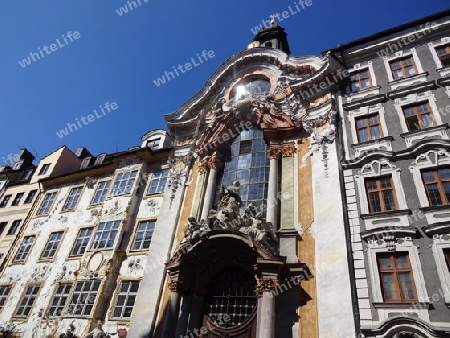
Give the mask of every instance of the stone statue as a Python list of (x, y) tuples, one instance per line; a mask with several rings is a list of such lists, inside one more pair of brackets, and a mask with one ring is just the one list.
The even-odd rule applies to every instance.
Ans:
[(78, 337), (74, 334), (75, 328), (75, 327), (72, 322), (66, 330), (66, 332), (59, 335), (59, 338), (76, 338)]
[(98, 321), (97, 326), (93, 331), (88, 334), (85, 338), (109, 338), (110, 336), (106, 334), (102, 328), (102, 322), (100, 321)]
[(202, 220), (199, 224), (194, 217), (190, 217), (188, 220), (188, 225), (186, 226), (185, 235), (184, 240), (183, 238), (182, 244), (187, 242), (191, 243), (196, 241), (202, 238), (203, 237), (211, 230), (208, 225), (206, 221)]

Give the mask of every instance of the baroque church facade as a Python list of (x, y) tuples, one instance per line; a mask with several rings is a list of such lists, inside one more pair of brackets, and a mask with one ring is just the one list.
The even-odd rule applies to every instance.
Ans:
[(450, 12), (446, 11), (327, 50), (320, 56), (292, 57), (286, 33), (275, 21), (258, 33), (248, 48), (232, 56), (213, 73), (203, 88), (174, 113), (165, 116), (169, 132), (153, 130), (142, 137), (142, 145), (123, 152), (93, 156), (83, 147), (74, 154), (64, 147), (42, 160), (26, 180), (19, 184), (5, 183), (0, 207), (9, 221), (22, 204), (9, 205), (10, 197), (38, 186), (39, 192), (31, 204), (19, 209), (23, 219), (12, 234), (1, 234), (0, 309), (0, 333), (8, 324), (17, 337), (92, 337), (215, 338), (360, 337), (417, 338), (450, 336), (450, 144), (448, 130), (450, 107)]

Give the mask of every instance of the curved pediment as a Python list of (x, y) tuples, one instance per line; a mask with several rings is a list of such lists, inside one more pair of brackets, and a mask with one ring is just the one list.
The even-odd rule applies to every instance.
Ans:
[[(188, 138), (193, 136), (196, 129), (202, 132), (205, 128), (215, 117), (212, 111), (218, 108), (218, 103), (222, 104), (231, 102), (230, 93), (233, 87), (250, 76), (261, 76), (270, 81), (270, 93), (274, 95), (285, 115), (289, 112), (295, 114), (300, 107), (300, 98), (298, 93), (306, 87), (311, 86), (316, 82), (324, 81), (325, 77), (340, 69), (341, 65), (327, 55), (323, 57), (312, 56), (298, 57), (292, 57), (279, 50), (271, 48), (254, 48), (242, 51), (232, 56), (219, 67), (205, 84), (201, 90), (173, 114), (165, 115), (166, 121), (173, 134), (177, 133), (180, 138)], [(311, 98), (323, 97), (329, 91), (329, 87), (321, 86), (314, 93), (311, 89)], [(328, 80), (326, 84), (332, 85), (333, 81)]]

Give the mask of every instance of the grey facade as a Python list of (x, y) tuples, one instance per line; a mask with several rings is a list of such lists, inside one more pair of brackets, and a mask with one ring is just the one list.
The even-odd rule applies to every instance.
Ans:
[(343, 185), (346, 200), (354, 269), (354, 287), (356, 291), (361, 337), (450, 337), (450, 264), (448, 260), (450, 247), (450, 206), (446, 196), (450, 192), (446, 177), (449, 168), (450, 76), (449, 58), (450, 32), (450, 13), (447, 11), (355, 41), (328, 51), (347, 67), (350, 76), (336, 95), (340, 120)]

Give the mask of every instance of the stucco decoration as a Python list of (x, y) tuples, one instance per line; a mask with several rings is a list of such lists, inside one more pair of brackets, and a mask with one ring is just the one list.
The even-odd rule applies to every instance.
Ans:
[(153, 213), (157, 213), (160, 208), (160, 203), (158, 199), (154, 198), (151, 198), (147, 200), (147, 206), (150, 212)]
[(144, 265), (142, 261), (142, 258), (131, 258), (128, 264), (128, 273), (131, 274), (136, 273), (143, 270)]
[(185, 184), (187, 177), (187, 173), (193, 157), (192, 153), (182, 156), (170, 157), (168, 160), (168, 164), (170, 165), (170, 169), (167, 186), (171, 191), (170, 198), (171, 202), (170, 205), (171, 205), (175, 197), (176, 192), (181, 185)]
[(255, 208), (250, 204), (245, 208), (244, 213), (239, 214), (242, 201), (239, 193), (240, 185), (239, 181), (235, 181), (232, 186), (222, 187), (220, 195), (219, 210), (210, 210), (208, 218), (211, 220), (211, 227), (205, 220), (197, 221), (194, 217), (189, 218), (189, 222), (186, 227), (185, 236), (181, 244), (192, 244), (203, 238), (207, 237), (210, 232), (214, 230), (222, 230), (239, 231), (243, 233), (253, 242), (260, 244), (275, 255), (278, 251), (278, 240), (273, 225), (269, 222), (265, 222), (262, 218), (262, 214), (256, 212)]
[(67, 328), (66, 328), (65, 332), (60, 334), (59, 337), (60, 338), (78, 338), (77, 334), (76, 336), (75, 333), (75, 327), (72, 321), (72, 324), (71, 322)]
[(109, 272), (111, 268), (112, 263), (112, 259), (108, 257), (104, 253), (100, 252), (96, 252), (91, 255), (86, 256), (80, 268), (78, 273), (81, 277), (90, 278), (90, 279), (95, 278), (106, 276)]
[(110, 338), (110, 335), (105, 332), (102, 327), (102, 323), (100, 320), (97, 324), (96, 328), (87, 335), (86, 336), (85, 338)]
[(51, 266), (49, 265), (40, 265), (36, 267), (35, 267), (32, 273), (31, 272), (30, 281), (33, 282), (40, 282), (46, 280), (51, 270)]
[(107, 215), (111, 216), (119, 214), (122, 206), (120, 199), (115, 199), (115, 200), (112, 206), (105, 208), (104, 212), (103, 210), (104, 215)]
[(86, 177), (85, 182), (86, 187), (89, 189), (93, 189), (95, 185), (95, 183), (98, 181), (94, 178), (90, 177)]
[(41, 220), (36, 220), (33, 222), (31, 222), (30, 227), (30, 231), (33, 232), (38, 231), (41, 227), (44, 223), (45, 225), (45, 221)]

